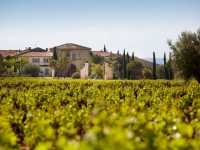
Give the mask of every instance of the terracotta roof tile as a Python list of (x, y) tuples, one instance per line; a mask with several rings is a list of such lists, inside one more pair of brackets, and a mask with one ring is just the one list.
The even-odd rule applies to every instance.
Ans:
[(110, 52), (98, 51), (91, 51), (93, 55), (99, 55), (103, 57), (109, 57), (110, 56)]
[[(67, 43), (59, 46), (56, 46), (57, 49), (61, 49), (74, 50), (90, 50), (92, 49), (84, 46), (83, 46), (71, 43)], [(55, 48), (53, 47), (51, 48), (49, 49), (52, 50)]]
[(51, 52), (38, 47), (37, 48), (29, 49), (21, 51), (18, 51), (12, 54), (11, 55), (11, 56), (24, 57), (52, 57), (53, 54)]
[(0, 54), (4, 57), (9, 56), (7, 55), (13, 54), (19, 51), (17, 50), (0, 50)]
[(54, 55), (49, 51), (45, 51), (47, 52), (28, 52), (23, 54), (19, 54), (18, 57), (51, 57)]

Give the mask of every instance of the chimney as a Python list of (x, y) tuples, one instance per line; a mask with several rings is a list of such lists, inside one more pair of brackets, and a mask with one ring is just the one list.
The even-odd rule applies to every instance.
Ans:
[(48, 48), (46, 48), (46, 51), (48, 51)]

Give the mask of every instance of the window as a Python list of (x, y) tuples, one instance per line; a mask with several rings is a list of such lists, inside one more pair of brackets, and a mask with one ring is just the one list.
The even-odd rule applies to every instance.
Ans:
[(32, 58), (32, 63), (40, 63), (40, 58)]
[(49, 63), (49, 58), (43, 58), (43, 63)]
[(69, 56), (73, 61), (75, 58), (75, 53), (70, 53)]
[(45, 68), (45, 75), (49, 75), (49, 69)]

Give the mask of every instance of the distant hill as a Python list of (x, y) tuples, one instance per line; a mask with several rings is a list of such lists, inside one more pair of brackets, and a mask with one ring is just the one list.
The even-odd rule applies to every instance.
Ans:
[[(164, 63), (164, 62), (163, 58), (156, 58), (156, 63), (159, 64), (163, 65)], [(145, 60), (152, 62), (153, 62), (153, 58), (139, 58)], [(168, 61), (168, 59), (165, 60)]]
[[(135, 57), (135, 60), (141, 62), (144, 66), (144, 67), (149, 69), (152, 70), (153, 68), (153, 60), (152, 62), (153, 58), (151, 61), (146, 60), (143, 58), (141, 58)], [(160, 64), (159, 65), (156, 61), (156, 63), (157, 68)]]

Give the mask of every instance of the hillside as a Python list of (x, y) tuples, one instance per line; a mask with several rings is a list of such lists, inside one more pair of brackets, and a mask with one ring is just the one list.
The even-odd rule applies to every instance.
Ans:
[[(153, 62), (149, 61), (136, 57), (135, 56), (135, 60), (137, 60), (143, 64), (145, 68), (147, 68), (151, 70), (152, 70), (153, 66)], [(156, 65), (158, 68), (160, 66), (157, 62)]]

